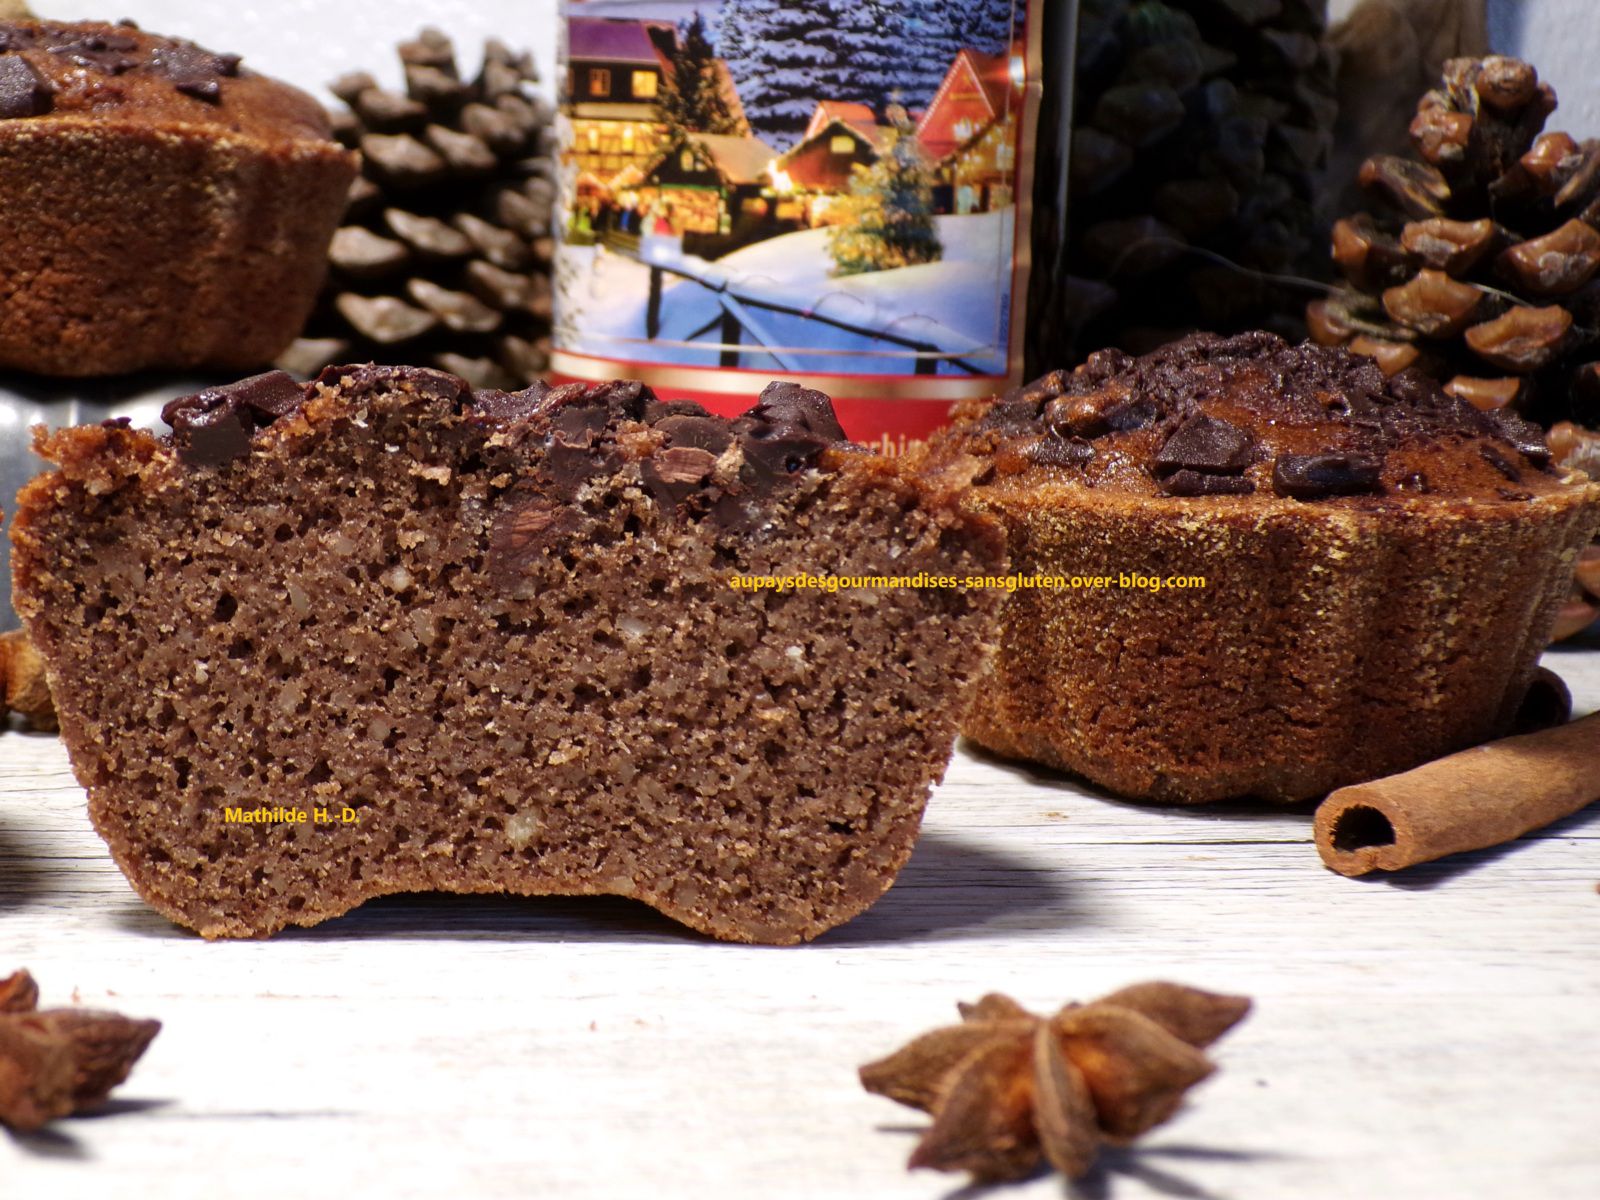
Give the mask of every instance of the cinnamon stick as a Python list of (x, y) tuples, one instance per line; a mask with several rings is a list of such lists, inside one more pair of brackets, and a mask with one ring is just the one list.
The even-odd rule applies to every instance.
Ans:
[(1325, 865), (1344, 876), (1358, 876), (1374, 870), (1393, 871), (1453, 854), (1503, 844), (1576, 812), (1600, 797), (1600, 712), (1556, 727), (1487, 743), (1400, 774), (1334, 791), (1317, 810), (1314, 826), (1316, 846)]

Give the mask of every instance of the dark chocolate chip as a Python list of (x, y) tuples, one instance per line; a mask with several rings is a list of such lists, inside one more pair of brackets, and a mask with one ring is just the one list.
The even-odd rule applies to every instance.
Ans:
[(642, 419), (646, 422), (652, 424), (671, 416), (686, 416), (707, 417), (712, 415), (705, 407), (695, 402), (683, 400), (668, 401), (652, 400), (647, 406)]
[(1188, 419), (1169, 437), (1156, 457), (1155, 466), (1158, 473), (1182, 469), (1213, 474), (1236, 474), (1243, 471), (1252, 461), (1255, 442), (1251, 434), (1229, 422), (1203, 415), (1196, 415)]
[(1040, 403), (1036, 400), (1023, 397), (1003, 399), (992, 404), (979, 421), (978, 428), (984, 430), (1020, 431), (1029, 428), (1040, 416)]
[(728, 421), (710, 416), (674, 415), (656, 422), (654, 427), (668, 437), (670, 446), (691, 446), (706, 450), (719, 456), (734, 440)]
[(494, 423), (507, 425), (526, 420), (539, 410), (551, 390), (548, 384), (540, 381), (521, 391), (507, 392), (491, 389), (483, 389), (472, 394), (470, 407), (473, 413)]
[(1425, 472), (1417, 471), (1408, 474), (1398, 481), (1397, 486), (1399, 490), (1424, 494), (1430, 493), (1432, 489)]
[(746, 413), (775, 425), (790, 426), (831, 442), (844, 440), (845, 434), (838, 421), (831, 399), (821, 392), (788, 382), (772, 382), (761, 392), (756, 405)]
[(588, 479), (614, 471), (621, 463), (622, 456), (614, 444), (594, 445), (570, 442), (558, 437), (550, 442), (540, 466), (540, 475), (549, 482), (551, 492), (565, 501), (575, 500)]
[(1389, 395), (1403, 403), (1416, 407), (1440, 407), (1450, 405), (1450, 400), (1436, 381), (1418, 369), (1412, 367), (1397, 373), (1387, 380), (1386, 390)]
[(120, 75), (134, 68), (139, 63), (128, 53), (136, 49), (137, 44), (134, 39), (120, 34), (86, 34), (46, 46), (49, 52), (60, 56), (75, 65), (106, 74)]
[(603, 405), (623, 418), (635, 421), (642, 420), (647, 409), (656, 399), (654, 393), (641, 382), (630, 380), (608, 382), (593, 386), (589, 394), (590, 401)]
[(832, 444), (801, 431), (789, 430), (774, 430), (769, 426), (741, 432), (740, 440), (745, 463), (740, 476), (748, 484), (763, 484), (794, 475), (813, 465), (822, 450)]
[(1531, 463), (1537, 466), (1543, 466), (1551, 460), (1552, 455), (1543, 432), (1539, 427), (1509, 409), (1500, 409), (1488, 414), (1491, 423), (1500, 437), (1511, 445)]
[(1520, 469), (1496, 449), (1488, 445), (1479, 445), (1479, 454), (1487, 463), (1508, 480), (1513, 483), (1521, 482), (1522, 477)]
[(1139, 398), (1125, 401), (1109, 408), (1102, 414), (1105, 425), (1112, 431), (1121, 432), (1129, 432), (1143, 428), (1157, 420), (1160, 415), (1157, 405), (1149, 398)]
[(42, 115), (49, 112), (52, 105), (53, 89), (24, 58), (0, 57), (0, 119), (14, 119)]
[(172, 427), (172, 442), (182, 460), (193, 466), (222, 466), (248, 451), (255, 431), (294, 411), (305, 401), (306, 389), (284, 371), (272, 371), (228, 385), (173, 400), (162, 409), (161, 418)]
[(551, 420), (551, 428), (555, 435), (574, 445), (590, 445), (609, 423), (610, 409), (596, 396), (592, 394), (584, 398), (585, 402), (570, 402), (554, 410)]
[(1376, 492), (1381, 490), (1382, 458), (1364, 454), (1327, 453), (1307, 455), (1281, 454), (1274, 464), (1273, 477), (1274, 488), (1280, 494), (1303, 500), (1319, 499), (1334, 496)]
[(1118, 349), (1104, 349), (1091, 354), (1072, 374), (1078, 379), (1095, 384), (1103, 383), (1130, 367), (1134, 361), (1131, 356)]
[(1081, 439), (1065, 439), (1051, 435), (1028, 444), (1023, 451), (1023, 456), (1031, 463), (1042, 466), (1069, 467), (1079, 466), (1095, 458), (1095, 449)]
[(1255, 484), (1244, 476), (1209, 474), (1183, 467), (1160, 481), (1160, 486), (1166, 494), (1176, 496), (1244, 495), (1255, 491)]

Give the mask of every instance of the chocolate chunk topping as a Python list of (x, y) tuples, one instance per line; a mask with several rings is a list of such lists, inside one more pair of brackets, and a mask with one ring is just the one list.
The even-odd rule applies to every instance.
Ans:
[(1254, 493), (1255, 484), (1243, 476), (1206, 473), (1183, 467), (1160, 481), (1161, 488), (1168, 495), (1189, 497), (1233, 494), (1238, 495)]
[(654, 427), (668, 436), (670, 446), (677, 447), (684, 446), (695, 447), (711, 452), (714, 456), (719, 455), (733, 442), (734, 438), (727, 421), (707, 415), (702, 416), (688, 415), (670, 415), (656, 422)]
[(1500, 436), (1535, 466), (1544, 466), (1550, 462), (1552, 454), (1542, 429), (1509, 409), (1498, 409), (1489, 414), (1490, 422), (1495, 425)]
[(218, 56), (189, 43), (175, 42), (152, 50), (149, 63), (150, 69), (170, 80), (177, 91), (211, 103), (218, 103), (221, 99), (220, 78), (237, 75), (240, 59), (235, 55)]
[[(133, 69), (139, 62), (128, 53), (136, 49), (137, 44), (133, 38), (119, 34), (86, 33), (80, 36), (61, 38), (58, 29), (56, 38), (41, 36), (40, 41), (49, 52), (60, 56), (75, 65), (111, 75), (119, 75)], [(46, 35), (49, 26), (40, 29), (41, 35)]]
[(979, 425), (979, 429), (996, 429), (1013, 433), (1023, 431), (1039, 417), (1039, 401), (1031, 398), (1010, 396), (995, 403), (986, 411)]
[(494, 423), (507, 425), (526, 420), (536, 413), (550, 391), (549, 385), (541, 381), (521, 391), (511, 392), (489, 389), (474, 392), (472, 399), (472, 409), (477, 415)]
[[(976, 429), (1023, 437), (1042, 423), (1066, 433), (1095, 438), (1178, 427), (1165, 468), (1222, 473), (1216, 462), (1226, 447), (1200, 447), (1197, 433), (1184, 429), (1196, 416), (1210, 416), (1212, 402), (1226, 402), (1228, 421), (1256, 443), (1272, 447), (1271, 425), (1298, 426), (1341, 425), (1357, 435), (1337, 440), (1356, 452), (1382, 455), (1398, 445), (1453, 434), (1504, 441), (1537, 464), (1549, 460), (1533, 428), (1510, 412), (1484, 413), (1459, 398), (1444, 393), (1437, 382), (1412, 369), (1387, 379), (1372, 360), (1338, 349), (1306, 344), (1291, 346), (1273, 334), (1258, 332), (1228, 337), (1197, 333), (1136, 359), (1114, 350), (1099, 352), (1070, 374), (1054, 371), (988, 407)], [(1266, 456), (1252, 445), (1256, 459)]]
[[(57, 22), (39, 22), (28, 25), (0, 24), (0, 53), (37, 49), (53, 54), (74, 66), (106, 75), (117, 76), (133, 71), (168, 79), (177, 91), (215, 105), (222, 100), (221, 79), (239, 76), (241, 59), (235, 54), (215, 54), (184, 40), (146, 38), (143, 42), (125, 33), (95, 29), (85, 30), (82, 25)], [(5, 86), (0, 81), (0, 116), (38, 114), (5, 112)], [(138, 31), (131, 22), (118, 22), (123, 28)]]
[(172, 443), (183, 461), (194, 466), (219, 467), (248, 452), (253, 432), (298, 409), (305, 399), (306, 389), (284, 371), (273, 371), (169, 402), (162, 410), (162, 419), (172, 427)]
[(1135, 399), (1120, 403), (1107, 409), (1103, 414), (1104, 423), (1111, 431), (1126, 432), (1140, 429), (1152, 424), (1161, 414), (1153, 401), (1146, 399)]
[(1280, 494), (1303, 500), (1319, 499), (1334, 496), (1375, 492), (1381, 490), (1380, 480), (1382, 460), (1372, 455), (1327, 453), (1308, 455), (1282, 454), (1274, 463), (1273, 478), (1274, 489)]
[(0, 119), (12, 119), (43, 115), (51, 110), (53, 90), (25, 59), (10, 57), (0, 57)]
[(789, 383), (771, 383), (762, 393), (756, 404), (730, 427), (740, 441), (745, 461), (740, 476), (747, 485), (767, 484), (802, 471), (814, 464), (822, 450), (845, 438), (829, 400), (824, 394)]
[(646, 406), (643, 419), (648, 423), (654, 424), (667, 417), (679, 416), (711, 417), (710, 412), (697, 402), (680, 400), (674, 401), (663, 401), (652, 399)]
[(1255, 441), (1248, 432), (1225, 421), (1199, 414), (1186, 420), (1168, 439), (1154, 460), (1157, 473), (1182, 469), (1211, 474), (1236, 474), (1243, 471), (1252, 461)]
[(755, 406), (745, 415), (779, 426), (788, 427), (814, 435), (829, 442), (844, 440), (845, 435), (837, 419), (831, 400), (823, 393), (793, 383), (773, 382), (764, 389)]
[(1022, 451), (1025, 457), (1035, 465), (1066, 467), (1078, 466), (1092, 459), (1095, 454), (1094, 448), (1082, 439), (1066, 439), (1050, 436), (1031, 443)]

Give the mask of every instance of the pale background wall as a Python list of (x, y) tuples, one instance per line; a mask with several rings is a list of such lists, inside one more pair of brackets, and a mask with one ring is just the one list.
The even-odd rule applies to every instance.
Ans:
[[(534, 49), (547, 80), (554, 61), (556, 0), (476, 0), (470, 3), (417, 0), (287, 0), (235, 3), (194, 0), (119, 0), (107, 8), (68, 0), (31, 0), (40, 15), (69, 18), (106, 14), (126, 15), (154, 31), (189, 37), (214, 49), (244, 53), (254, 67), (316, 91), (337, 74), (361, 66), (393, 85), (400, 77), (388, 47), (427, 22), (442, 26), (455, 36), (468, 66), (484, 36), (492, 34)], [(1489, 0), (1491, 33), (1495, 49), (1530, 58), (1558, 90), (1562, 102), (1556, 125), (1579, 136), (1600, 135), (1600, 0)], [(1349, 11), (1357, 0), (1330, 0), (1330, 12), (1337, 16)]]
[[(1600, 35), (1600, 0), (1487, 0), (1492, 49), (1528, 59), (1557, 90), (1561, 102), (1558, 114), (1552, 118), (1551, 125), (1579, 137), (1600, 136)], [(1358, 0), (1330, 0), (1330, 15), (1337, 18), (1354, 8)]]
[(368, 70), (389, 86), (399, 86), (401, 75), (392, 46), (430, 23), (443, 29), (455, 39), (463, 68), (476, 69), (484, 37), (497, 36), (513, 46), (534, 48), (544, 79), (551, 80), (555, 50), (556, 0), (474, 0), (470, 3), (430, 0), (115, 0), (107, 4), (87, 4), (80, 0), (27, 0), (40, 16), (65, 19), (132, 19), (150, 31), (189, 38), (213, 50), (243, 54), (247, 65), (330, 99), (322, 89), (329, 80), (354, 68)]

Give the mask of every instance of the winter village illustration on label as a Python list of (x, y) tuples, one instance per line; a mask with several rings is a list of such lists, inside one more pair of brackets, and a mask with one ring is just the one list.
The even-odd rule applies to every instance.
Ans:
[(633, 375), (689, 393), (729, 390), (727, 368), (804, 377), (848, 395), (840, 377), (875, 376), (874, 388), (907, 397), (985, 395), (1011, 370), (1019, 157), (1028, 78), (1026, 4), (1012, 0), (567, 0), (561, 90), (563, 206), (557, 264), (556, 371), (583, 379)]

